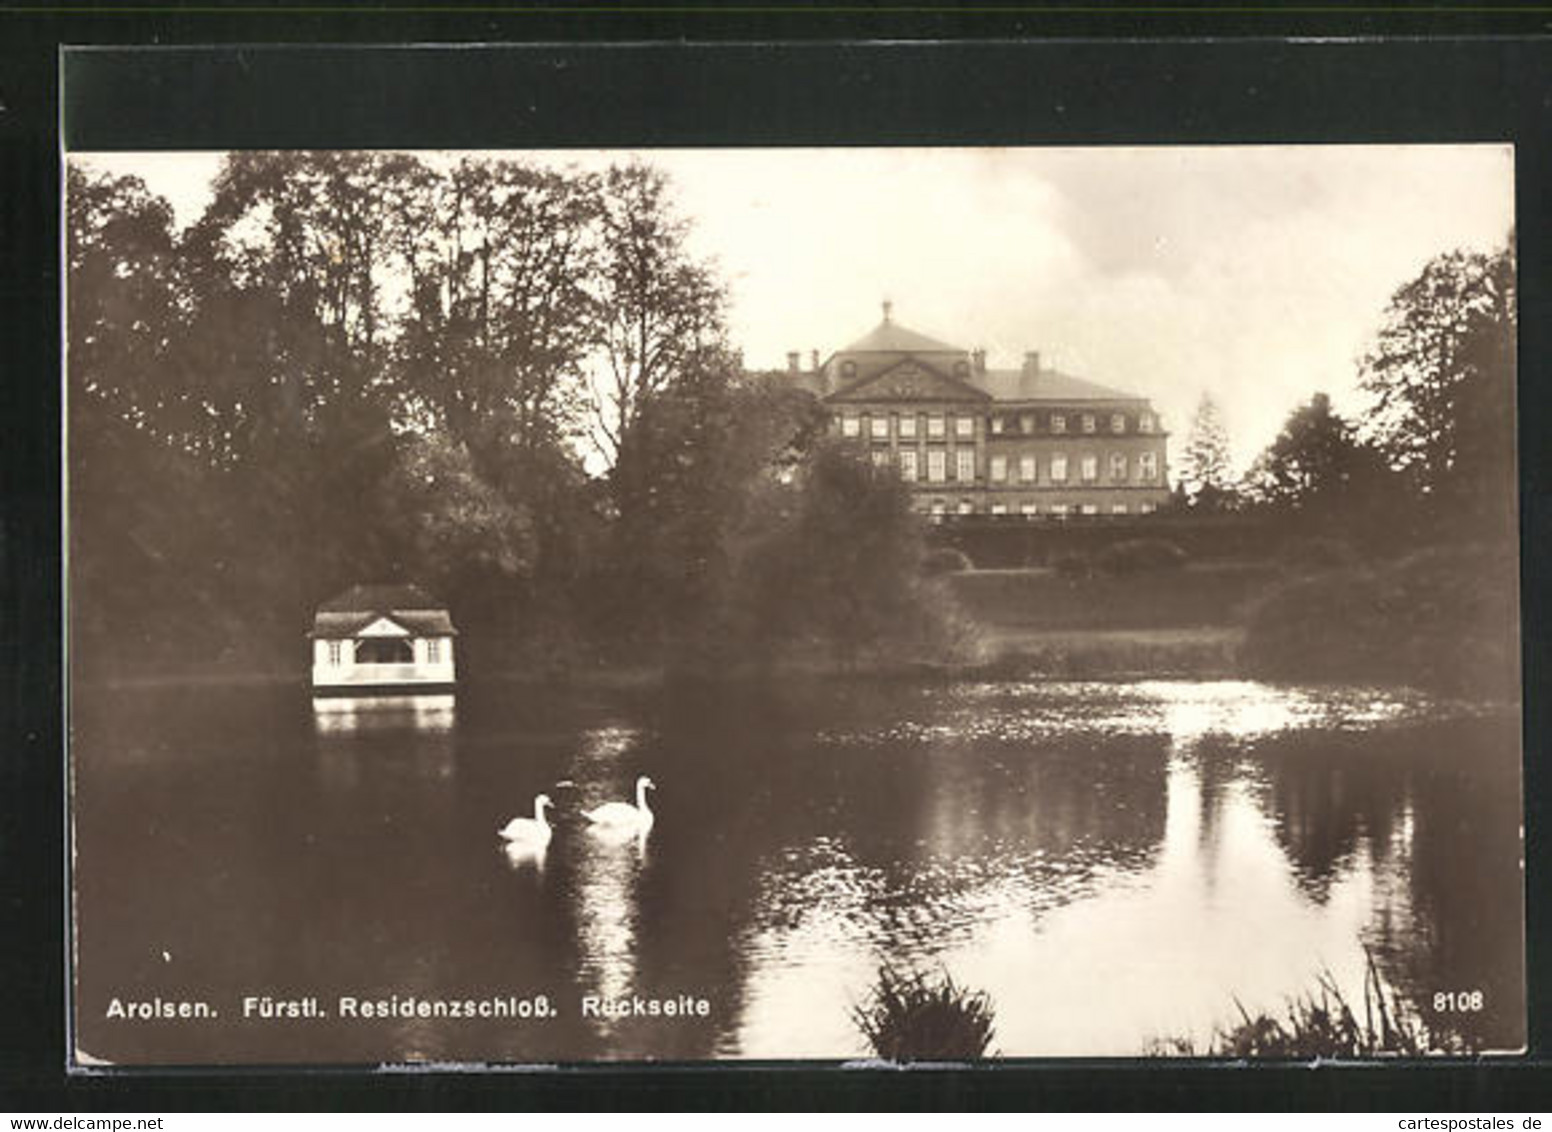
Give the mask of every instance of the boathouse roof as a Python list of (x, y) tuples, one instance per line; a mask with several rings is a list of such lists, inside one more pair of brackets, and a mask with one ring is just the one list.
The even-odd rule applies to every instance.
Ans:
[(404, 629), (411, 635), (423, 637), (457, 635), (446, 607), (426, 591), (415, 585), (356, 585), (322, 603), (317, 611), (311, 637), (326, 639), (348, 639), (378, 620), (386, 618)]

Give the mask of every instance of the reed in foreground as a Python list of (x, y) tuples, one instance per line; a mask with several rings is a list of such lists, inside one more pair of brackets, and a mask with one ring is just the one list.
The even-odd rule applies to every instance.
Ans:
[(1360, 1059), (1381, 1056), (1417, 1057), (1432, 1054), (1468, 1051), (1458, 1035), (1432, 1031), (1382, 979), (1371, 954), (1367, 956), (1360, 1018), (1328, 970), (1321, 973), (1314, 989), (1288, 1000), (1282, 1015), (1264, 1012), (1253, 1015), (1235, 998), (1240, 1021), (1215, 1033), (1207, 1049), (1198, 1049), (1191, 1039), (1178, 1037), (1150, 1043), (1147, 1053), (1162, 1056), (1201, 1056), (1244, 1059)]
[(965, 1060), (986, 1057), (994, 1032), (994, 1009), (986, 992), (974, 992), (955, 983), (947, 973), (935, 979), (918, 972), (902, 974), (883, 967), (867, 1001), (852, 1010), (852, 1018), (878, 1057), (895, 1062)]

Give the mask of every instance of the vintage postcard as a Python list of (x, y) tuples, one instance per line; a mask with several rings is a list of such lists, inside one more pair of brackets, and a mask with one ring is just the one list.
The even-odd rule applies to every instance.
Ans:
[(70, 152), (64, 155), (73, 1066), (87, 1067), (1028, 1059), (1058, 1057), (1354, 1058), (1518, 1052), (1527, 1044), (1516, 503), (1514, 148), (1479, 144), (1384, 146)]

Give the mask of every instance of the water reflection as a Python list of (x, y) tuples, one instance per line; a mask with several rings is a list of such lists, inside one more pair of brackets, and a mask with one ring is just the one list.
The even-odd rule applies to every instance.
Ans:
[[(501, 695), (460, 702), (323, 704), (235, 694), (192, 713), (178, 697), (88, 703), (74, 720), (82, 1046), (112, 1060), (390, 1060), (404, 1056), (531, 1061), (607, 1057), (847, 1057), (865, 1052), (848, 1016), (884, 963), (938, 970), (993, 996), (1002, 1053), (1134, 1055), (1154, 1036), (1204, 1036), (1234, 1018), (1234, 1001), (1274, 1010), (1326, 970), (1345, 988), (1360, 987), (1366, 946), (1390, 981), (1419, 1003), (1441, 987), (1483, 990), (1488, 1006), (1460, 1025), (1489, 1048), (1515, 1047), (1524, 1035), (1517, 722), (1399, 692), (1225, 683), (914, 685), (857, 681), (606, 698)], [(378, 1026), (317, 1024), (306, 1033), (231, 1025), (130, 1031), (103, 1024), (106, 995), (238, 995), (253, 987), (365, 994), (553, 993), (566, 1013), (545, 1027), (404, 1020)], [(683, 993), (712, 1000), (706, 1023), (580, 1017), (579, 998)], [(643, 772), (661, 784), (651, 836), (599, 837), (581, 811), (627, 797)], [(542, 791), (555, 798), (553, 839), (541, 851), (503, 843), (495, 832)]]
[(320, 734), (358, 734), (410, 730), (426, 733), (451, 731), (456, 721), (456, 702), (453, 693), (380, 696), (315, 696), (312, 701), (316, 727)]

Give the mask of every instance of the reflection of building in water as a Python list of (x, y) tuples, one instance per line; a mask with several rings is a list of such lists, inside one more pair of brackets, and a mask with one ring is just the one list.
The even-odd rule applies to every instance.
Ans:
[(452, 778), (454, 767), (455, 696), (448, 693), (410, 696), (331, 696), (312, 699), (319, 765), (323, 785), (337, 789), (353, 789), (361, 782), (363, 769), (378, 777), (391, 771), (417, 779), (438, 780)]
[(454, 682), (454, 629), (445, 606), (415, 586), (377, 586), (357, 585), (325, 602), (317, 611), (311, 637), (313, 642), (312, 679), (316, 694), (347, 694), (368, 690), (383, 692), (450, 689)]

